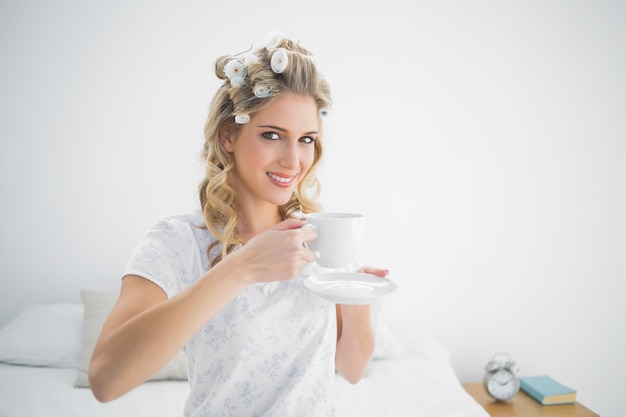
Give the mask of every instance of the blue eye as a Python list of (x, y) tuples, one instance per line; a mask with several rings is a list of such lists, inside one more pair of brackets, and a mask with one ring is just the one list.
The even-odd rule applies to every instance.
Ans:
[(312, 144), (317, 140), (314, 138), (309, 136), (305, 136), (305, 137), (300, 138), (300, 141), (305, 143), (308, 144)]

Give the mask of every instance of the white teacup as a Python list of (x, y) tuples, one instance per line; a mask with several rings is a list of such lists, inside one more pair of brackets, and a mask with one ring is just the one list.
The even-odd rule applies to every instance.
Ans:
[(319, 236), (315, 239), (307, 243), (309, 248), (316, 251), (319, 255), (317, 261), (320, 266), (327, 268), (344, 268), (349, 266), (357, 257), (357, 253), (362, 241), (364, 233), (364, 223), (365, 217), (361, 214), (332, 212), (326, 213), (312, 213), (305, 216), (308, 220), (308, 224), (314, 226)]

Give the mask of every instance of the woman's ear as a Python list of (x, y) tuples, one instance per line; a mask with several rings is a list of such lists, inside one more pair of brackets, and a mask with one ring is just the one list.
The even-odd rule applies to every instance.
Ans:
[(233, 142), (235, 137), (232, 126), (225, 126), (220, 129), (219, 134), (219, 140), (224, 149), (228, 152), (233, 152)]

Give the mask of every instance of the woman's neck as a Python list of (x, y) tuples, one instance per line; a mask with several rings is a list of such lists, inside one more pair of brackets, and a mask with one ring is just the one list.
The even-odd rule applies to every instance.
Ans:
[(239, 218), (237, 227), (241, 238), (246, 242), (258, 234), (273, 227), (283, 219), (279, 211), (277, 206), (268, 206), (266, 207), (260, 207), (238, 210), (238, 216)]

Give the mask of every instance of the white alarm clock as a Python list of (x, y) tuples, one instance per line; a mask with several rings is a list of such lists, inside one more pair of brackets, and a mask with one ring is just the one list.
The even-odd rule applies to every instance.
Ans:
[(484, 385), (488, 393), (495, 399), (499, 401), (510, 401), (517, 393), (520, 387), (519, 378), (517, 375), (518, 367), (508, 354), (504, 353), (496, 353), (485, 367), (486, 373), (484, 379)]

